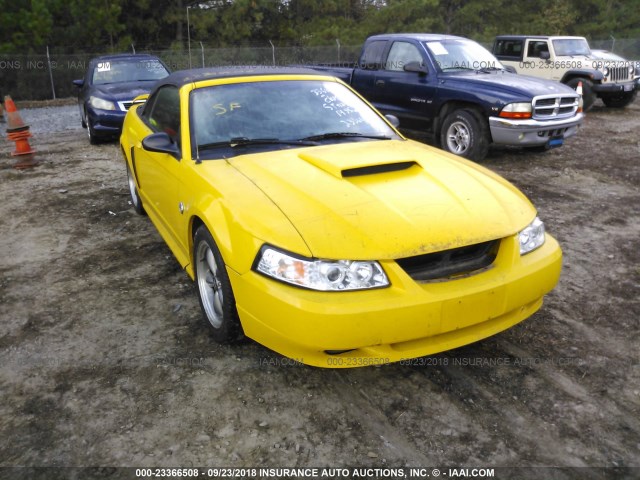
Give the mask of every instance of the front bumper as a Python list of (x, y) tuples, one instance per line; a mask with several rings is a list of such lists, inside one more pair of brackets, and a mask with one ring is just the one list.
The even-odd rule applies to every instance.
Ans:
[(583, 122), (584, 114), (580, 112), (574, 116), (563, 120), (543, 121), (532, 119), (523, 120), (509, 119), (498, 117), (489, 117), (490, 130), (494, 144), (516, 146), (531, 146), (544, 145), (554, 138), (568, 138), (576, 134), (580, 126)]
[(637, 82), (634, 80), (628, 82), (622, 83), (609, 83), (593, 84), (592, 90), (598, 94), (603, 93), (614, 93), (633, 92), (637, 87)]
[(97, 136), (105, 137), (118, 136), (121, 132), (125, 116), (127, 112), (118, 110), (101, 110), (88, 106), (86, 112), (94, 131)]
[(317, 292), (289, 286), (253, 272), (240, 275), (228, 269), (245, 335), (269, 348), (301, 363), (319, 367), (340, 368), (383, 364), (429, 355), (471, 343), (501, 332), (530, 316), (541, 306), (543, 296), (557, 284), (561, 269), (561, 250), (555, 239), (548, 235), (545, 244), (533, 252), (521, 257), (517, 236), (502, 239), (498, 255), (490, 268), (475, 275), (448, 281), (416, 283), (393, 261), (381, 262), (391, 282), (390, 288), (355, 292)]

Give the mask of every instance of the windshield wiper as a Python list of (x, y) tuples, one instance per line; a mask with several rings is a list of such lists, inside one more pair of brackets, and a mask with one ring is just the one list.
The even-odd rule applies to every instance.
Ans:
[(312, 141), (329, 139), (340, 138), (348, 138), (352, 137), (361, 138), (375, 139), (382, 140), (391, 140), (392, 138), (387, 136), (381, 135), (370, 135), (354, 132), (331, 132), (327, 133), (305, 137), (300, 140), (305, 141)]
[(228, 147), (233, 148), (256, 145), (293, 145), (312, 146), (317, 144), (313, 142), (300, 140), (285, 140), (274, 138), (258, 138), (252, 139), (245, 137), (235, 137), (228, 140), (198, 145), (198, 151), (221, 147)]
[(484, 73), (488, 73), (494, 71), (504, 71), (504, 69), (503, 68), (495, 67), (485, 67), (478, 70), (479, 71)]
[(441, 67), (442, 72), (443, 71), (454, 70), (476, 70), (474, 69), (469, 67), (459, 66), (452, 66), (450, 67)]

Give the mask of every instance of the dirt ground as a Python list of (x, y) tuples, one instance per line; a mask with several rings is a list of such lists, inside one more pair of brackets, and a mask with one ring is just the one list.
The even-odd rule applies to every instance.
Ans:
[[(509, 478), (640, 478), (640, 470), (617, 470), (640, 465), (640, 99), (625, 110), (609, 110), (599, 103), (588, 115), (582, 131), (561, 148), (541, 154), (508, 149), (492, 150), (484, 164), (512, 181), (533, 200), (549, 232), (558, 238), (564, 250), (563, 278), (537, 314), (512, 329), (481, 342), (404, 365), (328, 371), (296, 364), (249, 340), (237, 346), (220, 346), (210, 339), (199, 308), (194, 287), (146, 217), (137, 216), (130, 205), (124, 165), (116, 143), (90, 146), (73, 105), (20, 110), (35, 134), (31, 141), (41, 165), (26, 171), (13, 170), (12, 144), (0, 141), (0, 466), (259, 467), (568, 467), (561, 470), (524, 469)], [(5, 470), (0, 476), (10, 478), (19, 470)]]

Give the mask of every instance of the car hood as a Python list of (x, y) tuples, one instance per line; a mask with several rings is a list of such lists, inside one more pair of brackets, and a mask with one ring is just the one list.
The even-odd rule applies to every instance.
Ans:
[[(530, 223), (535, 216), (535, 208), (515, 187), (486, 169), (433, 148), (411, 141), (367, 141), (239, 156), (228, 160), (230, 164), (247, 177), (273, 201), (298, 231), (314, 257), (336, 259), (387, 259), (400, 258), (463, 246), (513, 235)], [(276, 245), (287, 250), (288, 245)]]
[(111, 98), (118, 101), (131, 100), (140, 95), (145, 94), (150, 92), (156, 80), (149, 81), (122, 82), (110, 84), (94, 85), (92, 87), (92, 94), (98, 94), (105, 98)]
[(493, 90), (516, 93), (529, 98), (540, 95), (557, 94), (575, 94), (575, 91), (560, 82), (543, 79), (535, 77), (507, 72), (498, 71), (486, 73), (482, 72), (464, 72), (454, 75), (453, 73), (447, 74), (448, 82), (463, 82), (466, 84), (472, 84), (485, 91), (489, 89)]

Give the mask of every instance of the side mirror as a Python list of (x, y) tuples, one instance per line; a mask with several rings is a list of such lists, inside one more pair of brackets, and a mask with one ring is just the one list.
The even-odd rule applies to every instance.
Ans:
[(386, 114), (388, 115), (385, 115), (386, 120), (395, 128), (398, 128), (400, 124), (400, 122), (398, 118), (394, 115)]
[(83, 87), (84, 83), (84, 80), (82, 79), (76, 79), (72, 81), (74, 85), (75, 85), (80, 88)]
[(180, 159), (180, 152), (178, 146), (168, 134), (164, 132), (158, 132), (145, 137), (142, 141), (143, 149), (150, 152), (165, 153), (170, 155), (177, 159)]
[(427, 67), (419, 62), (415, 61), (411, 61), (404, 65), (403, 70), (407, 72), (413, 72), (418, 73), (423, 75), (427, 75), (428, 71)]
[(504, 65), (504, 69), (508, 72), (510, 73), (517, 74), (517, 70), (513, 66), (509, 65)]
[(543, 60), (549, 60), (550, 58), (550, 52), (546, 51), (541, 51), (539, 57)]

